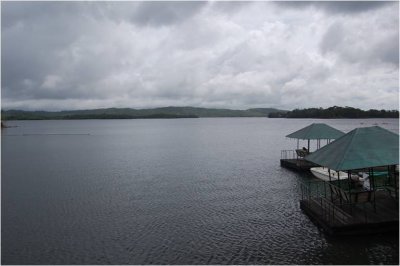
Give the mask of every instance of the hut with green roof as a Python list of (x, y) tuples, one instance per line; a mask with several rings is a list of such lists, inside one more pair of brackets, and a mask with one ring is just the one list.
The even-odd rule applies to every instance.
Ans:
[(317, 151), (305, 157), (306, 160), (310, 161), (337, 171), (371, 168), (381, 166), (397, 165), (399, 162), (399, 135), (378, 126), (372, 126), (374, 127), (357, 128), (344, 135), (328, 145), (323, 147)]
[[(306, 155), (310, 154), (310, 140), (317, 140), (317, 151), (321, 146), (321, 140), (326, 140), (327, 145), (331, 140), (336, 139), (340, 137), (345, 134), (343, 132), (323, 123), (314, 123), (310, 125), (285, 136), (292, 139), (297, 139), (297, 150), (285, 150), (281, 151), (281, 166), (282, 166), (297, 170), (308, 170), (316, 164), (302, 160)], [(299, 148), (299, 140), (307, 140), (308, 144), (307, 149), (304, 148), (302, 149)]]
[(343, 132), (332, 127), (324, 123), (314, 123), (310, 125), (294, 132), (286, 136), (286, 137), (296, 139), (308, 140), (308, 151), (310, 151), (310, 140), (317, 140), (317, 148), (320, 148), (320, 141), (323, 140), (328, 140), (328, 141), (336, 139), (340, 137), (345, 134)]
[[(399, 135), (378, 126), (357, 128), (344, 135), (327, 145), (305, 157), (306, 161), (328, 168), (329, 170), (342, 171), (348, 173), (348, 178), (343, 180), (332, 180), (329, 175), (329, 182), (321, 181), (325, 188), (324, 193), (311, 193), (310, 182), (305, 189), (306, 193), (301, 202), (302, 209), (308, 214), (318, 219), (322, 225), (328, 225), (332, 230), (332, 224), (340, 224), (354, 227), (355, 224), (361, 224), (367, 231), (378, 224), (398, 227), (398, 182), (399, 175), (398, 171), (399, 157)], [(361, 174), (369, 178), (369, 185), (368, 189), (358, 184)], [(325, 213), (336, 213), (336, 217), (329, 216)]]
[(357, 195), (358, 190), (352, 186), (352, 173), (368, 173), (370, 180), (371, 191), (375, 192), (378, 189), (382, 187), (394, 192), (396, 198), (398, 194), (398, 182), (396, 178), (396, 167), (399, 163), (399, 135), (378, 126), (357, 128), (344, 135), (338, 139), (315, 152), (306, 156), (305, 160), (336, 171), (346, 171), (348, 174), (348, 180), (340, 180), (334, 181), (339, 187), (339, 189), (347, 188), (347, 194), (342, 193), (342, 197), (350, 202), (352, 194)]

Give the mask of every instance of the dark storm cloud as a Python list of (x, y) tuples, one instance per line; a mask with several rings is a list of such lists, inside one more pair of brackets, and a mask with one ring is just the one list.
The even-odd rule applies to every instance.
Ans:
[[(34, 2), (7, 2), (2, 4), (2, 25), (2, 56), (1, 60), (2, 64), (2, 93), (3, 97), (14, 96), (12, 97), (22, 98), (28, 95), (34, 95), (42, 96), (43, 92), (37, 89), (39, 81), (42, 78), (52, 70), (59, 68), (62, 63), (59, 55), (65, 48), (70, 46), (80, 34), (75, 28), (83, 21), (78, 15), (72, 20), (70, 14), (76, 14), (79, 10), (79, 5), (74, 5), (70, 3)], [(64, 93), (60, 93), (58, 98), (62, 97)]]
[(88, 5), (83, 5), (78, 2), (74, 3), (68, 2), (58, 2), (44, 1), (46, 2), (34, 1), (33, 2), (25, 1), (20, 2), (14, 1), (2, 2), (2, 6), (5, 10), (2, 14), (1, 18), (2, 24), (2, 29), (7, 28), (11, 26), (15, 26), (18, 22), (22, 23), (26, 23), (28, 22), (33, 23), (46, 21), (49, 22), (55, 18), (60, 18), (67, 19), (72, 14), (79, 14)]
[(336, 14), (350, 14), (363, 12), (381, 8), (387, 5), (396, 5), (397, 1), (283, 1), (279, 2), (275, 2), (275, 3), (284, 7), (293, 8), (300, 8), (314, 7), (325, 11), (329, 13)]
[(316, 5), (320, 8), (322, 8), (332, 13), (354, 13), (363, 12), (380, 8), (391, 4), (396, 2), (389, 3), (391, 2), (367, 1), (369, 2), (351, 1), (344, 1), (342, 2), (320, 2)]
[(215, 1), (217, 2), (212, 2), (212, 7), (216, 9), (215, 10), (223, 12), (229, 12), (227, 13), (234, 12), (239, 11), (239, 10), (255, 3), (256, 2), (248, 1), (236, 1), (232, 2), (226, 1)]
[(398, 68), (399, 64), (399, 34), (392, 36), (387, 42), (383, 42), (374, 49), (380, 54), (379, 56), (382, 60), (382, 61), (391, 63), (397, 65)]
[(348, 24), (341, 22), (335, 22), (328, 27), (320, 43), (320, 47), (323, 54), (332, 53), (340, 56), (342, 60), (354, 63), (358, 63), (363, 62), (367, 64), (387, 63), (392, 64), (398, 67), (399, 63), (399, 29), (395, 27), (386, 30), (386, 34), (377, 39), (374, 35), (376, 33), (376, 29), (374, 29), (374, 25), (360, 25), (359, 30), (360, 32), (355, 35), (352, 28), (348, 28)]
[(2, 2), (2, 58), (2, 104), (4, 108), (31, 109), (80, 109), (110, 107), (131, 107), (138, 108), (175, 105), (234, 108), (246, 108), (267, 106), (289, 109), (298, 107), (346, 105), (364, 108), (398, 108), (399, 29), (398, 4), (388, 3), (350, 3), (318, 2), (308, 3), (232, 2)]
[(207, 4), (206, 2), (194, 2), (196, 1), (188, 2), (143, 2), (139, 3), (131, 19), (135, 23), (143, 25), (166, 25), (175, 23), (179, 21), (183, 21), (197, 13), (203, 6)]

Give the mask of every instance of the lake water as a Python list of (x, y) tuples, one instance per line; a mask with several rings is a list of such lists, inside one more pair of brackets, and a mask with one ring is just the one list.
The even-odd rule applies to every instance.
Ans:
[(298, 119), (238, 118), (203, 118), (195, 119), (37, 121), (11, 121), (6, 124), (19, 126), (2, 130), (1, 156), (2, 170), (1, 193), (2, 197), (1, 248), (2, 264), (382, 264), (399, 264), (399, 236), (395, 234), (349, 237), (327, 237), (299, 209), (300, 184), (306, 177), (280, 167), (280, 149), (295, 149), (296, 141), (287, 139), (283, 136), (315, 122), (323, 122), (346, 132), (358, 127), (378, 125), (398, 133), (399, 124), (397, 119), (333, 120)]

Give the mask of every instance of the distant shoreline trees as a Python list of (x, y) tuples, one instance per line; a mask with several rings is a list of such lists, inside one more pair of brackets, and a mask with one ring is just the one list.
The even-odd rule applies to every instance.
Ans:
[(333, 106), (325, 109), (321, 108), (296, 109), (292, 111), (284, 112), (280, 112), (270, 113), (268, 117), (273, 118), (399, 118), (399, 110), (381, 110), (371, 109), (366, 111), (356, 108), (346, 106), (346, 107)]
[(181, 118), (218, 117), (258, 117), (281, 118), (399, 118), (399, 110), (377, 110), (373, 109), (366, 111), (350, 107), (342, 107), (334, 106), (325, 109), (321, 108), (296, 109), (291, 111), (268, 108), (256, 108), (244, 110), (221, 109), (188, 107), (165, 107), (149, 109), (116, 108), (100, 109), (51, 112), (45, 111), (2, 110), (2, 120), (47, 120), (51, 119), (60, 120), (83, 119), (158, 119)]
[(58, 111), (51, 112), (45, 111), (34, 111), (12, 110), (2, 110), (2, 120), (43, 120), (56, 119), (60, 120), (75, 119), (157, 119), (180, 118), (216, 117), (267, 117), (270, 112), (286, 112), (286, 110), (280, 110), (272, 108), (256, 108), (244, 110), (219, 109), (211, 108), (184, 107), (163, 107), (159, 108), (143, 109), (121, 108), (93, 109), (92, 110)]

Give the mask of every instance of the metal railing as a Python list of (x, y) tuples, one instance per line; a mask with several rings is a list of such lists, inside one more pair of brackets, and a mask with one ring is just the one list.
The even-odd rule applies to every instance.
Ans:
[(328, 194), (329, 196), (329, 189), (327, 189), (328, 185), (326, 182), (322, 181), (310, 181), (301, 183), (302, 197), (302, 199), (308, 199), (312, 197), (327, 197)]
[(281, 159), (297, 159), (297, 155), (295, 150), (281, 150)]
[(320, 198), (312, 198), (311, 201), (319, 206), (320, 206), (320, 214), (323, 218), (325, 221), (329, 221), (330, 224), (333, 224), (337, 222), (344, 224), (348, 223), (352, 220), (352, 216), (339, 207), (334, 204), (330, 201), (323, 197), (318, 197)]
[(303, 204), (307, 204), (309, 208), (316, 206), (315, 210), (317, 215), (324, 220), (333, 225), (339, 223), (345, 224), (366, 223), (370, 221), (370, 215), (368, 209), (367, 202), (357, 203), (346, 202), (340, 199), (340, 196), (332, 192), (328, 182), (322, 181), (313, 181), (301, 184), (301, 189)]

